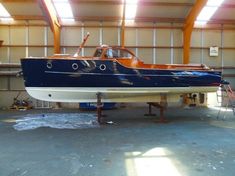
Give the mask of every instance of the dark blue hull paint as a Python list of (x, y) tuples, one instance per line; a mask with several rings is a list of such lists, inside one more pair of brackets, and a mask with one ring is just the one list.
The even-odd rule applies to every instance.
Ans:
[(201, 86), (219, 86), (221, 79), (221, 72), (205, 70), (205, 71), (172, 70), (150, 69), (145, 69), (127, 68), (115, 61), (107, 60), (80, 60), (58, 59), (32, 59), (29, 58), (25, 59), (21, 59), (22, 68), (26, 87), (178, 87)]

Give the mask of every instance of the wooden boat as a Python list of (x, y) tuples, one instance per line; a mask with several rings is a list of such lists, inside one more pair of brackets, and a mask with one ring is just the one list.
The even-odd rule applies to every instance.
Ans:
[(217, 90), (221, 83), (221, 72), (213, 70), (204, 65), (162, 64), (146, 64), (138, 58), (129, 50), (121, 47), (99, 46), (92, 57), (83, 57), (61, 54), (48, 57), (34, 57), (22, 58), (21, 62), (25, 86), (28, 93), (34, 98), (47, 101), (58, 102), (97, 102), (97, 93), (102, 93), (102, 102), (159, 102), (161, 95), (167, 95), (169, 101), (173, 101), (183, 94), (192, 93), (200, 93), (213, 92)]

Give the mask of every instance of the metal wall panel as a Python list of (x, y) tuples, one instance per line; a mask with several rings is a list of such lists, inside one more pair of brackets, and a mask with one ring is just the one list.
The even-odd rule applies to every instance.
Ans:
[[(222, 34), (223, 34), (221, 30), (207, 30), (203, 31), (203, 37), (202, 35), (203, 43), (203, 47), (207, 47), (202, 49), (201, 50), (202, 63), (207, 65), (208, 66), (223, 66), (223, 61), (221, 49), (221, 45), (223, 45), (222, 40)], [(209, 47), (213, 47), (211, 46), (218, 46), (220, 49), (219, 55), (215, 57), (211, 57), (209, 54)]]
[(173, 33), (174, 37), (173, 44), (175, 46), (183, 46), (183, 34), (182, 30), (178, 29), (173, 29)]
[(224, 57), (223, 62), (224, 64), (222, 65), (227, 66), (235, 66), (235, 50), (224, 50), (223, 53)]
[(29, 45), (43, 45), (44, 43), (44, 27), (38, 27), (32, 26), (30, 27), (29, 28)]
[(8, 45), (9, 43), (9, 31), (10, 33), (9, 28), (8, 26), (1, 26), (0, 29), (0, 40), (1, 40), (5, 41), (3, 43), (4, 45)]
[(171, 46), (171, 29), (157, 29), (156, 32), (156, 46)]
[(119, 37), (118, 32), (118, 28), (103, 28), (103, 37), (102, 41), (103, 39), (103, 44), (109, 45), (111, 46), (115, 45), (116, 47), (118, 44), (118, 35)]
[(11, 77), (10, 80), (10, 90), (24, 90), (24, 85), (23, 78), (13, 77)]
[(26, 27), (22, 26), (11, 26), (10, 29), (10, 44), (15, 45), (25, 45), (26, 43)]
[[(70, 27), (65, 27), (67, 28), (63, 28), (61, 32), (61, 45), (70, 46), (79, 46), (82, 40), (81, 35), (81, 30), (80, 28)], [(51, 40), (50, 42), (52, 42)]]
[(53, 33), (48, 26), (47, 28), (46, 26), (47, 36), (47, 44), (50, 45), (54, 45), (54, 37)]
[(84, 53), (85, 56), (93, 56), (95, 51), (95, 48), (85, 48)]
[(221, 52), (219, 52), (219, 56), (215, 57), (210, 57), (209, 54), (209, 49), (204, 49), (203, 56), (204, 60), (203, 64), (206, 64), (208, 66), (222, 66)]
[(138, 56), (143, 62), (144, 60), (144, 63), (152, 64), (153, 62), (153, 58), (152, 60), (153, 56), (153, 50), (152, 49), (140, 48), (142, 49), (138, 49)]
[(174, 60), (173, 58), (174, 62), (172, 63), (177, 64), (182, 64), (183, 50), (184, 49), (174, 49), (174, 56), (173, 54)]
[[(86, 35), (88, 31), (90, 34), (89, 39), (86, 43), (86, 45), (90, 46), (88, 45), (95, 46), (99, 46), (100, 44), (100, 29), (98, 28), (85, 28), (84, 33), (84, 35)], [(75, 45), (79, 46), (81, 42), (80, 42)]]
[(25, 47), (11, 47), (10, 50), (10, 62), (13, 63), (18, 63), (20, 62), (20, 58), (24, 58), (26, 56), (25, 51)]
[(191, 49), (190, 52), (191, 50), (190, 55), (190, 63), (195, 64), (200, 63), (200, 59), (201, 55), (200, 51), (202, 50), (198, 49)]
[(127, 28), (125, 32), (125, 45), (128, 46), (135, 46), (137, 41), (136, 40), (136, 29), (128, 28)]
[(153, 30), (151, 29), (138, 29), (137, 37), (138, 41), (138, 45), (141, 46), (152, 46), (153, 44)]
[[(79, 47), (66, 47), (64, 55), (65, 54), (71, 54), (71, 55), (75, 54), (78, 48)], [(80, 54), (81, 56), (81, 53)]]
[(201, 47), (201, 42), (202, 44), (201, 37), (201, 31), (200, 30), (196, 30), (192, 32), (191, 41), (191, 46), (194, 47)]
[(0, 90), (7, 90), (8, 88), (8, 77), (3, 76), (5, 77), (0, 77)]
[(6, 63), (9, 62), (8, 55), (8, 47), (0, 47), (0, 62)]
[(227, 30), (229, 31), (224, 31), (224, 47), (235, 47), (235, 31), (233, 31)]
[(156, 64), (169, 64), (171, 61), (171, 53), (169, 49), (157, 49), (156, 54)]
[(51, 48), (47, 48), (47, 56), (52, 56), (54, 53), (54, 48), (50, 47)]
[(204, 31), (204, 36), (203, 40), (204, 40), (203, 42), (205, 47), (216, 46), (220, 46), (221, 44), (221, 31), (219, 30), (208, 30)]
[(45, 56), (44, 55), (44, 48), (40, 47), (29, 47), (29, 51), (28, 56), (39, 57)]

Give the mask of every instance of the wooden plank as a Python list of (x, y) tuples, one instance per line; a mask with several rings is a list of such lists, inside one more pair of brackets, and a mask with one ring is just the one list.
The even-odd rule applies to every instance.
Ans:
[(61, 26), (57, 17), (57, 13), (56, 12), (53, 3), (52, 5), (52, 1), (46, 0), (38, 0), (38, 1), (41, 6), (43, 11), (47, 18), (48, 23), (49, 22), (51, 30), (53, 31), (54, 37), (54, 53), (60, 53), (60, 38)]
[(186, 19), (184, 29), (184, 35), (183, 33), (184, 39), (184, 47), (183, 58), (183, 62), (184, 64), (188, 64), (190, 61), (190, 51), (191, 37), (194, 25), (194, 23), (197, 17), (201, 11), (204, 6), (206, 5), (207, 1), (208, 0), (197, 0)]
[(0, 71), (0, 76), (16, 76), (17, 75), (19, 71)]
[(0, 68), (20, 68), (21, 66), (21, 64), (17, 63), (0, 63)]

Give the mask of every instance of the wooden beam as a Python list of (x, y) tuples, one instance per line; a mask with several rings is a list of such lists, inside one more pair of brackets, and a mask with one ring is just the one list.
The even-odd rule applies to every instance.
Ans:
[(0, 68), (20, 68), (21, 66), (21, 64), (19, 63), (0, 63)]
[(204, 6), (206, 5), (207, 1), (208, 0), (197, 0), (186, 19), (183, 33), (184, 39), (184, 47), (183, 58), (183, 62), (184, 64), (188, 64), (190, 61), (190, 53), (191, 35), (193, 30), (194, 24), (195, 21), (197, 17), (201, 11)]
[[(139, 16), (135, 17), (135, 21), (140, 22), (158, 22), (175, 23), (182, 23), (186, 20), (183, 18), (172, 18), (156, 17), (137, 17)], [(122, 17), (120, 16), (76, 16), (74, 17), (76, 21), (113, 21), (111, 22), (116, 21), (121, 21), (122, 19)]]
[(45, 20), (45, 17), (44, 16), (32, 15), (14, 15), (11, 17), (15, 20)]
[(49, 22), (50, 26), (51, 29), (54, 35), (54, 53), (56, 54), (60, 53), (60, 38), (61, 26), (58, 20), (56, 11), (55, 10), (54, 5), (53, 5), (51, 0), (38, 0), (39, 3), (46, 17), (46, 20)]
[(20, 70), (16, 71), (0, 71), (0, 76), (16, 76), (19, 72)]
[(125, 15), (126, 7), (126, 0), (124, 0), (123, 9), (122, 19), (121, 34), (121, 47), (124, 48), (125, 46), (125, 17), (126, 13)]

